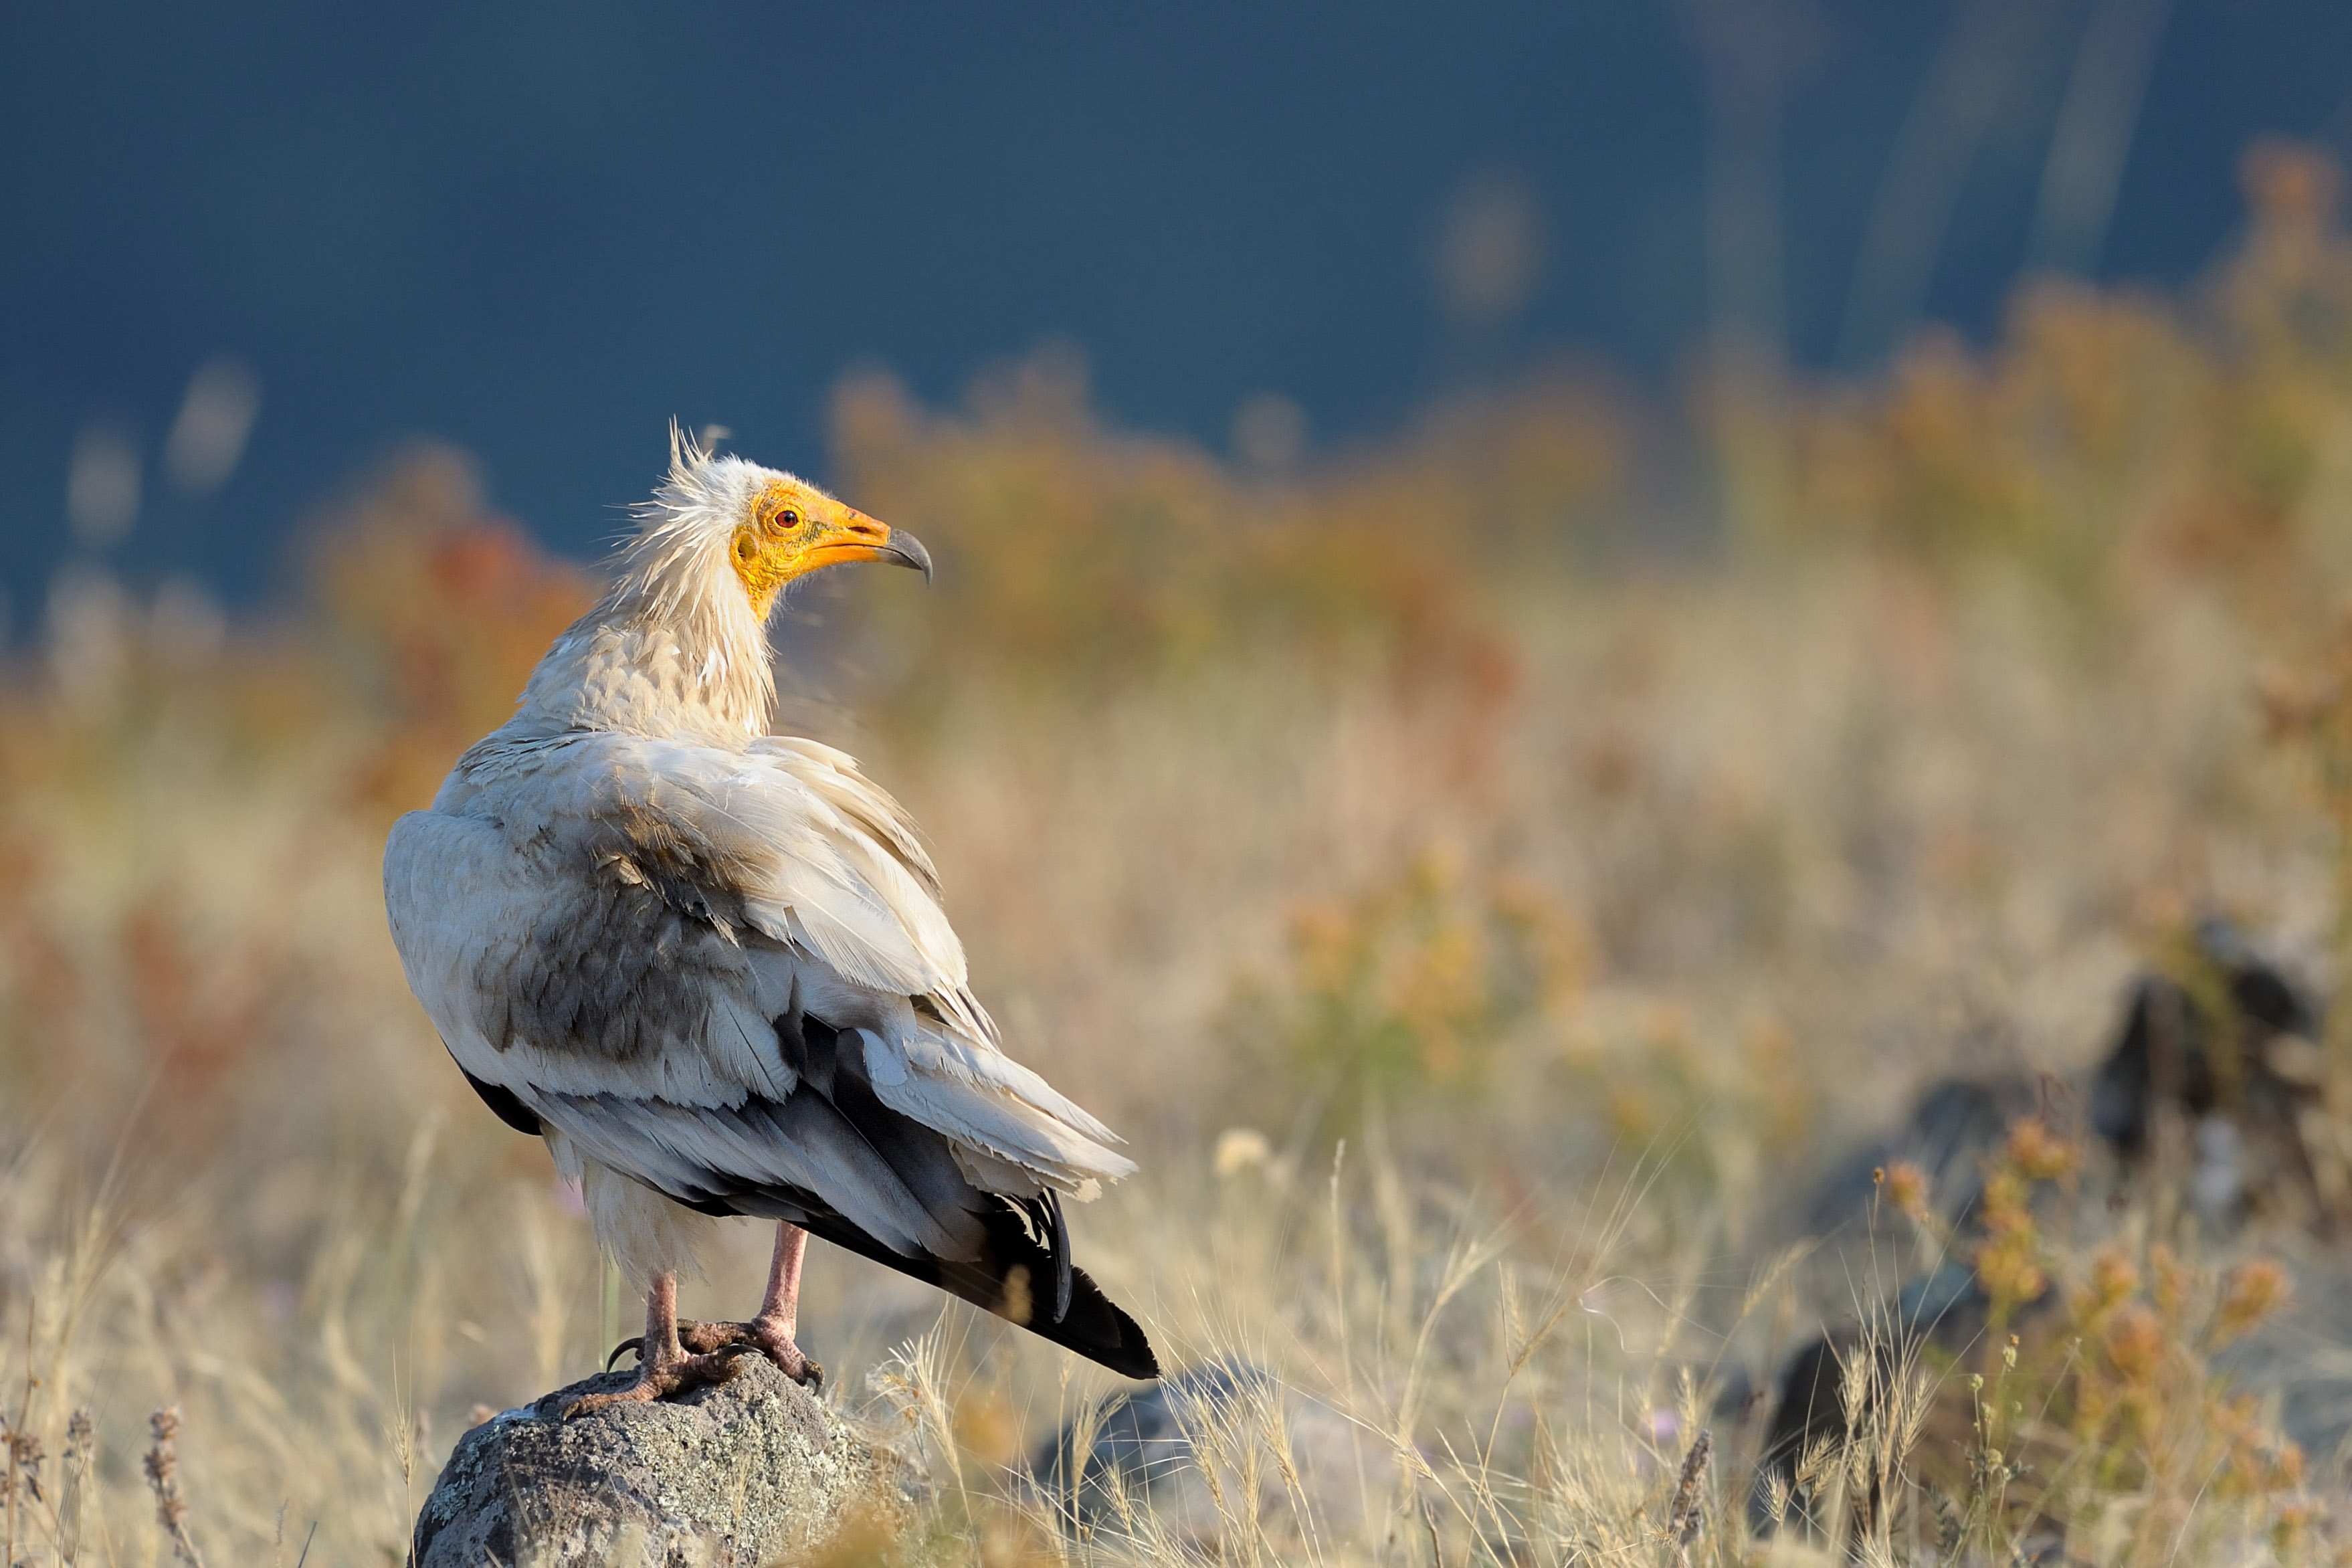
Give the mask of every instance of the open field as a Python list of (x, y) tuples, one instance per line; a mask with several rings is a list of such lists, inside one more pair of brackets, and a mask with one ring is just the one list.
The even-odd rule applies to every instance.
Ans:
[[(1546, 381), (1440, 410), (1381, 447), (1270, 471), (1098, 426), (1073, 368), (1045, 354), (935, 412), (876, 379), (842, 388), (833, 469), (846, 498), (931, 542), (940, 585), (856, 580), (808, 597), (785, 629), (790, 724), (854, 751), (928, 828), (980, 983), (1018, 1053), (1131, 1137), (1145, 1174), (1073, 1217), (1083, 1261), (1149, 1324), (1171, 1366), (1244, 1360), (1271, 1373), (1216, 1422), (1214, 1463), (1188, 1510), (1123, 1517), (1084, 1550), (1107, 1558), (1401, 1563), (1748, 1561), (1853, 1546), (1875, 1561), (1997, 1561), (2019, 1546), (2085, 1562), (2332, 1561), (2352, 1544), (2345, 1454), (2286, 1434), (2283, 1389), (2352, 1384), (2328, 1328), (2352, 1189), (2352, 1020), (2322, 1029), (2306, 1196), (2220, 1224), (2160, 1158), (2124, 1182), (2062, 1089), (1996, 1160), (1983, 1242), (1927, 1219), (1809, 1238), (1813, 1186), (1942, 1073), (2025, 1068), (2078, 1080), (2106, 1046), (2130, 975), (2178, 963), (2193, 921), (2225, 912), (2322, 984), (2341, 973), (2352, 891), (2352, 268), (2326, 166), (2276, 149), (2251, 158), (2245, 249), (2192, 299), (2032, 290), (1982, 353), (1931, 337), (1867, 388), (1695, 391), (1690, 429), (1585, 380)], [(212, 1563), (325, 1561), (394, 1562), (440, 1460), (468, 1420), (583, 1374), (633, 1321), (543, 1154), (475, 1102), (401, 983), (376, 885), (383, 831), (504, 709), (591, 580), (483, 511), (461, 458), (426, 450), (394, 461), (320, 517), (305, 598), (271, 621), (224, 626), (194, 597), (65, 580), (0, 705), (0, 1413), (19, 1437), (5, 1521), (12, 1561), (144, 1563), (170, 1554), (142, 1468), (151, 1409), (175, 1405), (185, 1530)], [(935, 1521), (856, 1552), (1010, 1563), (1064, 1549), (1011, 1468), (1108, 1381), (856, 1260), (817, 1249), (803, 1335), (839, 1390), (930, 1467)], [(1981, 1342), (1895, 1368), (1845, 1447), (1811, 1456), (1811, 1529), (1754, 1476), (1778, 1368), (1795, 1347), (1948, 1256), (1975, 1269), (1997, 1308)], [(685, 1309), (755, 1300), (766, 1239), (740, 1225)], [(1710, 462), (1720, 509), (1657, 475)], [(1698, 1428), (1714, 1446), (1681, 1510), (1676, 1484)]]

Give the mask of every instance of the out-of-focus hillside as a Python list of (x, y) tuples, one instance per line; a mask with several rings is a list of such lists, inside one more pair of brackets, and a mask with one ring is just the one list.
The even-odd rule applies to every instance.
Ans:
[[(1790, 390), (1709, 483), (1747, 501), (1705, 549), (1653, 550), (1662, 454), (1708, 449), (1596, 382), (1561, 378), (1438, 410), (1381, 447), (1240, 471), (1187, 446), (1102, 428), (1075, 370), (1050, 354), (983, 381), (961, 409), (925, 409), (881, 377), (841, 389), (833, 466), (844, 495), (931, 544), (939, 584), (845, 580), (791, 611), (788, 720), (855, 750), (927, 826), (980, 983), (1019, 1053), (1131, 1134), (1147, 1174), (1074, 1220), (1082, 1248), (1182, 1360), (1240, 1351), (1363, 1424), (1391, 1467), (1359, 1515), (1323, 1521), (1325, 1556), (1386, 1560), (1402, 1517), (1446, 1552), (1510, 1535), (1533, 1561), (1569, 1560), (1616, 1531), (1643, 1551), (1695, 1412), (1734, 1375), (1762, 1384), (1804, 1321), (1851, 1297), (1853, 1272), (1765, 1267), (1800, 1231), (1809, 1179), (1952, 1066), (2078, 1068), (2098, 1050), (2126, 974), (2210, 910), (2271, 931), (2321, 973), (2339, 969), (2352, 800), (2352, 247), (2336, 226), (2334, 170), (2290, 148), (2248, 158), (2249, 237), (2206, 289), (2181, 300), (2035, 287), (1983, 350), (1930, 335), (1874, 384)], [(458, 455), (422, 450), (361, 481), (320, 520), (300, 606), (271, 623), (223, 626), (182, 594), (145, 602), (95, 576), (58, 584), (43, 646), (8, 667), (0, 707), (0, 1415), (58, 1461), (76, 1405), (100, 1416), (92, 1519), (110, 1559), (148, 1551), (136, 1454), (146, 1408), (178, 1402), (193, 1530), (228, 1561), (268, 1552), (281, 1502), (339, 1561), (394, 1551), (460, 1422), (584, 1370), (626, 1316), (542, 1153), (474, 1102), (402, 984), (375, 885), (383, 832), (506, 708), (540, 650), (592, 598), (594, 568), (551, 561), (482, 505)], [(2199, 1360), (2219, 1339), (2173, 1292), (2146, 1320), (2183, 1349), (2162, 1387), (2103, 1362), (2146, 1419), (2066, 1428), (2096, 1480), (2046, 1506), (2111, 1561), (2189, 1540), (2303, 1540), (2327, 1455), (2288, 1465), (2258, 1408), (2228, 1405)], [(971, 1462), (992, 1541), (1032, 1529), (984, 1478), (1092, 1378), (956, 1311), (951, 1341), (875, 1384), (940, 1378), (958, 1410), (933, 1460)], [(807, 1338), (848, 1386), (940, 1316), (938, 1301), (828, 1251), (814, 1263)], [(2096, 1273), (2088, 1239), (2012, 1229), (2051, 1290), (2103, 1289), (2079, 1319), (2092, 1344), (2172, 1275)], [(1706, 1550), (1736, 1556), (1748, 1519), (1729, 1437)], [(2179, 1247), (2210, 1295), (2237, 1244), (2139, 1229), (2117, 1245)], [(749, 1289), (761, 1250), (749, 1227), (688, 1308)], [(2333, 1039), (2327, 1110), (2352, 1126), (2352, 1054)], [(18, 1536), (59, 1549), (57, 1488)], [(2206, 1496), (2191, 1449), (2236, 1479)]]

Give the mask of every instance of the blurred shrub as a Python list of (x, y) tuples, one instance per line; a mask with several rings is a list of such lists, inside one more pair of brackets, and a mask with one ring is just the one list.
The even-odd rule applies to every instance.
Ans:
[(400, 456), (316, 522), (315, 624), (354, 701), (382, 728), (361, 769), (359, 792), (381, 808), (404, 810), (426, 805), (457, 752), (509, 717), (523, 682), (554, 637), (593, 603), (595, 590), (587, 573), (546, 555), (518, 523), (488, 512), (470, 462), (447, 448), (425, 447)]
[(2306, 658), (2273, 663), (2263, 674), (2260, 697), (2268, 736), (2302, 765), (2305, 783), (2337, 832), (2341, 859), (2336, 869), (2339, 893), (2352, 909), (2352, 610), (2337, 616), (2330, 637)]
[(1402, 870), (1349, 897), (1307, 903), (1293, 915), (1288, 963), (1279, 974), (1244, 976), (1231, 1005), (1227, 1026), (1246, 1063), (1253, 1108), (1258, 1114), (1303, 1109), (1328, 1126), (1348, 1128), (1370, 1102), (1384, 1105), (1464, 1104), (1492, 1087), (1505, 1047), (1532, 1026), (1559, 1015), (1587, 980), (1590, 947), (1579, 922), (1540, 890), (1506, 870), (1472, 874), (1455, 854), (1426, 849)]
[(2137, 1262), (2113, 1245), (2093, 1255), (2088, 1276), (2069, 1290), (2064, 1311), (2076, 1338), (2076, 1381), (2060, 1407), (2086, 1461), (2065, 1478), (2086, 1492), (2154, 1491), (2181, 1505), (2209, 1485), (2233, 1498), (2295, 1489), (2305, 1460), (2296, 1447), (2267, 1430), (2254, 1397), (2232, 1392), (2210, 1357), (2281, 1310), (2292, 1291), (2287, 1271), (2274, 1260), (2256, 1259), (2220, 1271), (2194, 1267), (2158, 1242)]
[(1883, 383), (1822, 391), (1798, 400), (1790, 414), (1790, 531), (1800, 541), (1851, 540), (1910, 556), (1945, 570), (1997, 558), (2020, 564), (2076, 603), (2108, 604), (2146, 572), (2213, 578), (2256, 595), (2265, 610), (2304, 600), (2315, 562), (2346, 563), (2352, 476), (2339, 455), (2352, 415), (2352, 250), (2336, 219), (2336, 171), (2321, 152), (2274, 142), (2252, 148), (2242, 166), (2252, 221), (2248, 238), (2201, 297), (2185, 302), (2053, 280), (2019, 292), (1999, 341), (1977, 353), (1944, 330), (1927, 331), (1899, 355)]
[(866, 663), (886, 670), (903, 713), (914, 713), (954, 678), (984, 671), (1031, 691), (1099, 695), (1141, 678), (1272, 656), (1351, 668), (1368, 655), (1409, 690), (1508, 684), (1508, 652), (1489, 628), (1491, 588), (1517, 564), (1557, 559), (1606, 513), (1622, 481), (1625, 441), (1619, 405), (1583, 384), (1545, 383), (1492, 405), (1445, 410), (1398, 445), (1291, 476), (1248, 479), (1183, 442), (1109, 435), (1087, 415), (1084, 375), (1068, 355), (1047, 352), (979, 386), (962, 416), (923, 412), (887, 376), (856, 378), (841, 389), (834, 416), (842, 488), (859, 506), (924, 536), (943, 565), (940, 592), (872, 627)]
[(2304, 1456), (2254, 1396), (2237, 1388), (2222, 1352), (2279, 1316), (2293, 1296), (2292, 1274), (2279, 1262), (2259, 1257), (2223, 1267), (2197, 1264), (2137, 1224), (2095, 1247), (2068, 1233), (2084, 1212), (2072, 1199), (2087, 1152), (2081, 1143), (2032, 1117), (2015, 1123), (2004, 1145), (1986, 1158), (1982, 1231), (1971, 1244), (1931, 1213), (1914, 1167), (1885, 1172), (1887, 1201), (1914, 1217), (1935, 1255), (1963, 1251), (1968, 1266), (1948, 1266), (1905, 1295), (1899, 1311), (1870, 1318), (1839, 1352), (1835, 1391), (1816, 1382), (1811, 1396), (1842, 1403), (1843, 1419), (1809, 1436), (1796, 1477), (1815, 1501), (1872, 1516), (1893, 1503), (1880, 1484), (1898, 1475), (1934, 1521), (1945, 1562), (2041, 1560), (2064, 1542), (2066, 1561), (2151, 1562), (2179, 1554), (2186, 1539), (2228, 1531), (2228, 1510), (2200, 1510), (2209, 1499), (2250, 1504), (2249, 1517), (2288, 1531), (2307, 1526)]
[[(52, 596), (47, 668), (20, 662), (0, 682), (0, 784), (13, 807), (0, 826), (0, 1095), (38, 1101), (67, 1088), (104, 1120), (131, 1114), (145, 1096), (171, 1108), (156, 1135), (194, 1147), (234, 1136), (243, 1118), (284, 1112), (283, 1054), (307, 1048), (333, 997), (395, 979), (383, 945), (373, 865), (390, 814), (426, 803), (458, 751), (505, 718), (530, 666), (590, 598), (589, 575), (544, 555), (517, 525), (488, 514), (466, 462), (429, 447), (399, 458), (316, 521), (306, 604), (289, 623), (229, 628), (189, 587), (167, 584), (151, 602), (93, 571), (62, 578)], [(358, 1058), (347, 1054), (299, 1081), (320, 1096)], [(350, 888), (366, 899), (356, 931), (341, 921)]]
[(1764, 1209), (1756, 1186), (1762, 1173), (1802, 1157), (1818, 1131), (1822, 1110), (1816, 1072), (1788, 1027), (1769, 1017), (1737, 1029), (1700, 1026), (1678, 1007), (1651, 1002), (1635, 1009), (1591, 1007), (1570, 1020), (1547, 1073), (1532, 1077), (1559, 1143), (1622, 1152), (1645, 1163), (1660, 1190), (1694, 1209), (1713, 1201), (1731, 1234), (1737, 1235)]

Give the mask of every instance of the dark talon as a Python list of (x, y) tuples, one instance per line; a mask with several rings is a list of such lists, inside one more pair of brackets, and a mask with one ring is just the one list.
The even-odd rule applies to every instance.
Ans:
[(637, 1336), (624, 1341), (615, 1346), (608, 1355), (604, 1370), (608, 1373), (612, 1371), (614, 1363), (624, 1352), (635, 1352), (642, 1363), (644, 1355), (644, 1336)]
[(711, 1371), (706, 1374), (708, 1382), (713, 1386), (732, 1381), (740, 1373), (740, 1363), (744, 1354), (762, 1354), (757, 1345), (737, 1343), (722, 1346), (715, 1351), (704, 1353), (698, 1358), (709, 1365)]

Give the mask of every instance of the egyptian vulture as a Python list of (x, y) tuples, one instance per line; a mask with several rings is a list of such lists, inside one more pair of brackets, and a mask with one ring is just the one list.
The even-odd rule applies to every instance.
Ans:
[[(1155, 1355), (1138, 1324), (1073, 1264), (1062, 1199), (1084, 1200), (1134, 1169), (1105, 1125), (1000, 1050), (998, 1031), (969, 986), (965, 953), (943, 910), (936, 871), (907, 813), (835, 749), (768, 732), (774, 692), (764, 623), (787, 584), (826, 565), (871, 560), (931, 571), (924, 546), (791, 475), (708, 451), (674, 435), (671, 470), (622, 549), (610, 591), (557, 639), (528, 680), (512, 719), (462, 754), (428, 810), (404, 815), (389, 836), (383, 877), (390, 925), (408, 981), (470, 1085), (503, 1121), (545, 1140), (560, 1173), (579, 1182), (600, 1243), (646, 1290), (646, 1325), (635, 1384), (572, 1408), (653, 1399), (727, 1375), (737, 1355), (762, 1352), (796, 1381), (823, 1377), (793, 1341), (802, 1257), (809, 1233), (959, 1295), (1126, 1375), (1156, 1377)], [(747, 1323), (679, 1323), (675, 1283), (712, 1215), (772, 1217), (779, 1226), (766, 1300)]]

